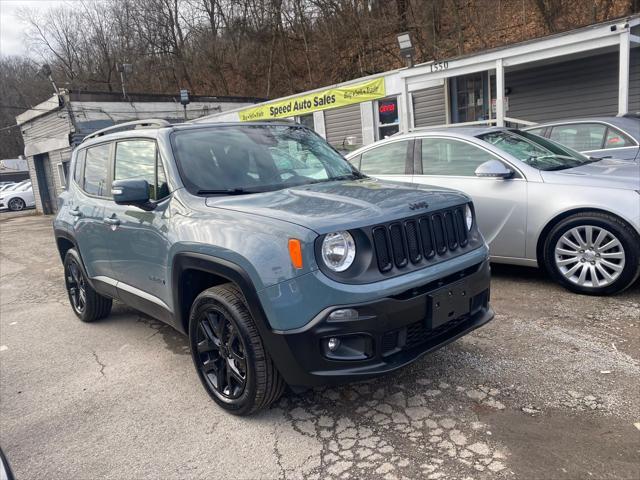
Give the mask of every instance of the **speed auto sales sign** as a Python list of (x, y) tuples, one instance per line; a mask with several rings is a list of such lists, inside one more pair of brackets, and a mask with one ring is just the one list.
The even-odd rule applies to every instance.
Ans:
[(269, 103), (241, 110), (239, 116), (241, 121), (251, 121), (275, 119), (307, 114), (312, 112), (383, 98), (385, 94), (384, 78), (380, 78), (357, 84), (333, 88), (309, 94)]

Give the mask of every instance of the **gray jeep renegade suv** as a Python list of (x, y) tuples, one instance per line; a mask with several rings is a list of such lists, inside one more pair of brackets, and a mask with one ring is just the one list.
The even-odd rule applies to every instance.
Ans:
[(249, 414), (276, 401), (286, 384), (303, 387), (366, 378), (395, 370), (481, 326), (494, 316), (489, 306), (490, 273), (487, 247), (476, 227), (471, 201), (463, 194), (445, 189), (381, 181), (363, 176), (314, 132), (293, 124), (211, 124), (171, 125), (160, 120), (114, 127), (92, 134), (73, 152), (68, 189), (61, 195), (54, 227), (71, 305), (78, 318), (88, 323), (108, 315), (115, 298), (188, 334), (195, 368), (207, 392), (222, 407), (236, 414)]

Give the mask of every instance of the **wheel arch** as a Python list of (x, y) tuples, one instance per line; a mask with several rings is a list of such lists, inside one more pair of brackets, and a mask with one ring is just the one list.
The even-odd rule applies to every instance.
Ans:
[(59, 254), (62, 262), (64, 262), (65, 255), (71, 248), (75, 248), (79, 255), (80, 253), (77, 247), (77, 243), (71, 234), (64, 230), (58, 229), (54, 229), (54, 233)]
[(268, 329), (268, 323), (255, 287), (248, 273), (240, 266), (227, 260), (195, 252), (182, 252), (176, 254), (173, 259), (171, 275), (173, 304), (175, 327), (188, 335), (189, 312), (192, 304), (198, 294), (208, 288), (225, 283), (232, 283), (237, 286), (244, 297), (247, 307), (250, 311), (263, 338), (265, 329)]
[(568, 210), (560, 213), (548, 221), (538, 237), (536, 245), (536, 258), (539, 266), (544, 268), (544, 245), (549, 234), (553, 228), (566, 218), (579, 213), (593, 212), (607, 215), (615, 217), (634, 231), (637, 237), (640, 237), (640, 235), (637, 230), (629, 221), (617, 214), (610, 211), (599, 208), (587, 207), (581, 207)]
[[(186, 273), (197, 271), (209, 275), (208, 280), (223, 283), (230, 282), (237, 286), (244, 298), (247, 307), (254, 321), (265, 348), (274, 362), (277, 369), (284, 376), (285, 380), (300, 378), (304, 373), (293, 356), (284, 335), (276, 334), (271, 328), (254, 284), (248, 272), (237, 264), (227, 260), (205, 254), (192, 252), (180, 252), (175, 255), (172, 263), (171, 280), (173, 304), (173, 319), (175, 328), (188, 335), (189, 312), (192, 302), (187, 302), (191, 298), (195, 299), (202, 290), (195, 289), (191, 291), (186, 290), (190, 286), (184, 282)], [(211, 284), (203, 289), (210, 288)]]

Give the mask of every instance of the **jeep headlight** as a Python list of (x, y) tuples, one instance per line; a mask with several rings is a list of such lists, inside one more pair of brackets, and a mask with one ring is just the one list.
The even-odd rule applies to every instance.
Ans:
[(355, 243), (351, 234), (346, 231), (331, 233), (326, 235), (322, 243), (321, 252), (323, 261), (327, 267), (333, 271), (338, 272), (344, 271), (350, 267), (355, 259), (356, 251)]
[(470, 231), (473, 225), (473, 213), (471, 208), (469, 204), (467, 204), (465, 208), (465, 220), (467, 229)]

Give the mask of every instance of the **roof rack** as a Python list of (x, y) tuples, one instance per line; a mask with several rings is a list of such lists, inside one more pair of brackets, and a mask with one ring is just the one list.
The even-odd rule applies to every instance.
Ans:
[[(172, 125), (167, 121), (163, 119), (146, 119), (144, 120), (138, 120), (117, 124), (94, 132), (84, 137), (83, 142), (93, 138), (99, 137), (116, 130), (122, 129), (124, 127), (126, 129), (156, 128), (169, 126)], [(127, 128), (125, 127), (134, 127), (132, 128)]]

